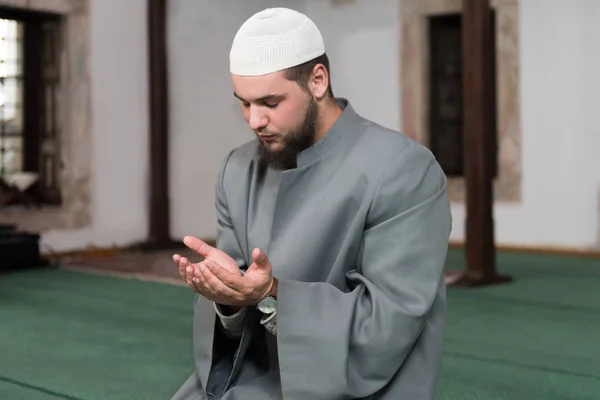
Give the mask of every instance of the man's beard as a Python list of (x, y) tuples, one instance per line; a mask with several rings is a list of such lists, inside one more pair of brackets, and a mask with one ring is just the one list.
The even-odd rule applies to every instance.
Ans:
[(284, 170), (296, 168), (297, 164), (297, 157), (299, 153), (313, 145), (315, 141), (318, 124), (318, 106), (315, 100), (311, 96), (304, 120), (297, 128), (285, 134), (278, 135), (276, 139), (282, 141), (282, 147), (276, 150), (270, 149), (267, 144), (258, 139), (261, 162), (265, 165), (277, 170)]

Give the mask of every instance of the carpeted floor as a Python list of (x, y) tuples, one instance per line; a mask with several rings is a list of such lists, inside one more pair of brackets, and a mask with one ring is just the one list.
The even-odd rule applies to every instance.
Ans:
[[(182, 287), (60, 270), (40, 270), (0, 275), (0, 400), (113, 400), (168, 400), (192, 371), (191, 338), (192, 293)], [(472, 290), (450, 288), (446, 352), (438, 399), (443, 400), (600, 400), (600, 261), (512, 254), (500, 254), (499, 268), (517, 279), (511, 284)], [(461, 252), (452, 251), (448, 260), (449, 267), (460, 268), (462, 264)]]
[[(450, 288), (448, 295), (449, 310), (446, 349), (439, 399), (484, 400), (585, 400), (600, 400), (600, 260), (590, 260), (544, 256), (502, 254), (498, 257), (499, 268), (516, 278), (515, 283), (474, 290)], [(448, 265), (462, 265), (461, 253), (451, 252), (448, 261)]]

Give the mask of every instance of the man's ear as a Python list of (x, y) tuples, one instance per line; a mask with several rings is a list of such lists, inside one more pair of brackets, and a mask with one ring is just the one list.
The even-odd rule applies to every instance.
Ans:
[(313, 96), (318, 100), (320, 100), (326, 96), (328, 91), (329, 83), (329, 75), (325, 67), (321, 64), (317, 64), (313, 69), (309, 83), (309, 88)]

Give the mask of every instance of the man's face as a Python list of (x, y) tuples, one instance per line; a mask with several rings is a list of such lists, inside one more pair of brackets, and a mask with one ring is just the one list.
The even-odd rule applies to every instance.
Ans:
[(252, 77), (245, 77), (232, 75), (234, 94), (240, 101), (243, 115), (252, 130), (256, 133), (260, 148), (261, 158), (263, 162), (276, 169), (287, 169), (296, 167), (297, 154), (314, 144), (316, 135), (319, 114), (316, 100), (312, 96), (301, 89), (297, 83), (286, 79), (283, 72), (277, 72), (268, 75)]

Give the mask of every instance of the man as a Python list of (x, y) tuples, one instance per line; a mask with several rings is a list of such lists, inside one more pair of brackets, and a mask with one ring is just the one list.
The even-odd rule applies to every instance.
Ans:
[(216, 249), (193, 237), (186, 237), (183, 242), (205, 259), (195, 265), (179, 255), (173, 255), (183, 278), (196, 293), (193, 340), (196, 370), (175, 395), (176, 400), (218, 398), (230, 400), (247, 399), (325, 400), (348, 399), (433, 400), (440, 371), (445, 320), (445, 288), (443, 272), (451, 223), (445, 176), (430, 151), (402, 134), (380, 126), (358, 115), (347, 100), (334, 98), (330, 84), (329, 65), (320, 31), (305, 15), (282, 7), (256, 13), (241, 26), (234, 39), (230, 54), (230, 67), (235, 96), (239, 99), (244, 117), (257, 139), (233, 150), (225, 159), (215, 188), (218, 229)]

